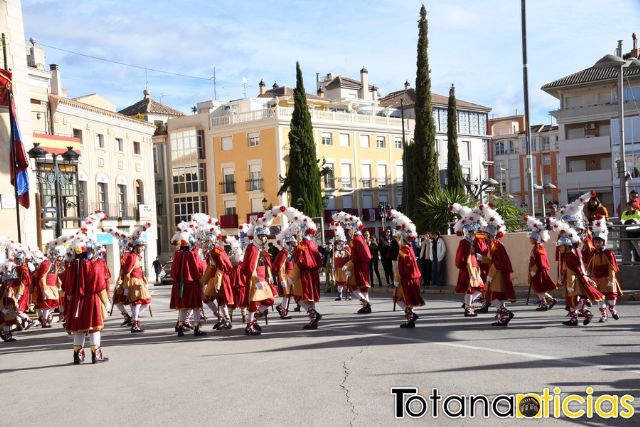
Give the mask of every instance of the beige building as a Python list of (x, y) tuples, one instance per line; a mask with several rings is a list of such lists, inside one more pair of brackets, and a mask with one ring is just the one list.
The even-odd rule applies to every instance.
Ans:
[[(46, 71), (44, 51), (36, 46), (32, 46), (27, 50), (29, 67), (31, 116), (33, 127), (33, 142), (48, 153), (45, 157), (32, 160), (36, 178), (33, 182), (36, 200), (40, 209), (40, 217), (36, 218), (39, 242), (45, 243), (55, 237), (57, 221), (60, 217), (63, 234), (75, 232), (84, 218), (94, 210), (103, 210), (110, 218), (103, 224), (114, 226), (128, 232), (132, 227), (148, 221), (153, 225), (147, 233), (146, 267), (148, 272), (156, 255), (157, 225), (155, 212), (156, 204), (154, 184), (152, 139), (155, 129), (153, 124), (117, 113), (113, 103), (97, 94), (92, 94), (72, 99), (67, 97), (63, 87), (60, 67), (52, 63)], [(97, 239), (108, 248), (108, 263), (115, 277), (119, 269), (119, 252), (117, 243), (107, 233), (101, 233)], [(76, 162), (66, 160), (64, 154), (69, 147), (80, 156)], [(55, 172), (57, 168), (60, 183), (56, 200)]]

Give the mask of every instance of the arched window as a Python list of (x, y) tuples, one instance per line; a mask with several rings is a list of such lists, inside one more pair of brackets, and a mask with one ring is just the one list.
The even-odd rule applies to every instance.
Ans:
[(136, 202), (137, 205), (144, 204), (144, 190), (143, 181), (139, 179), (136, 179), (134, 183)]

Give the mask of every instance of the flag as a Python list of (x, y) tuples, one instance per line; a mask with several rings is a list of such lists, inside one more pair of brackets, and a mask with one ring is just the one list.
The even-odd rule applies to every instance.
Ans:
[(10, 181), (16, 188), (18, 198), (17, 202), (24, 207), (28, 209), (30, 205), (29, 194), (29, 179), (28, 175), (29, 163), (29, 159), (25, 150), (20, 134), (15, 106), (12, 94), (12, 87), (11, 72), (0, 68), (0, 105), (9, 107), (10, 111), (10, 124), (11, 128), (10, 143)]

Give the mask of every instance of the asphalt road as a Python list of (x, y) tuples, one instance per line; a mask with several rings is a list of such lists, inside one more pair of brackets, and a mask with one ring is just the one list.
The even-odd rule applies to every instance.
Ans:
[[(417, 387), (421, 395), (429, 396), (436, 387), (441, 395), (485, 395), (491, 400), (502, 394), (534, 392), (561, 387), (561, 396), (584, 392), (589, 385), (594, 388), (593, 396), (632, 394), (636, 411), (640, 413), (640, 303), (629, 302), (619, 305), (621, 320), (575, 328), (561, 326), (565, 313), (561, 306), (549, 312), (534, 312), (535, 306), (512, 305), (516, 316), (508, 328), (492, 328), (493, 313), (464, 319), (458, 297), (425, 294), (427, 305), (419, 310), (418, 328), (409, 331), (398, 327), (403, 320), (401, 311), (393, 312), (389, 297), (380, 294), (372, 300), (373, 314), (357, 315), (357, 301), (335, 301), (329, 296), (317, 306), (324, 317), (317, 331), (302, 330), (307, 318), (296, 312), (291, 320), (278, 320), (275, 311), (260, 337), (246, 337), (238, 318), (232, 330), (211, 332), (211, 321), (204, 327), (207, 337), (177, 337), (173, 330), (176, 314), (168, 309), (169, 287), (153, 287), (153, 318), (143, 317), (144, 334), (131, 334), (128, 329), (119, 327), (120, 317), (108, 319), (102, 342), (107, 364), (72, 366), (71, 341), (58, 323), (46, 331), (37, 327), (15, 335), (18, 342), (0, 344), (0, 379), (5, 391), (0, 426), (34, 425), (248, 425), (379, 426), (397, 425), (532, 425), (541, 421), (486, 418), (449, 419), (441, 413), (434, 419), (431, 405), (422, 419), (395, 419), (392, 387)], [(587, 425), (640, 425), (639, 414), (630, 419), (581, 419), (572, 422)], [(544, 425), (569, 424), (569, 420), (549, 419)], [(409, 409), (419, 411), (419, 401)]]

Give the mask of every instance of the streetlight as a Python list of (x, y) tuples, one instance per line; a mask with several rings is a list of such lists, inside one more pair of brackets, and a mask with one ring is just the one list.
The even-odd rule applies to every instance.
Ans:
[(558, 188), (554, 184), (550, 183), (544, 183), (543, 185), (535, 184), (534, 183), (534, 188), (535, 190), (539, 190), (541, 191), (542, 199), (542, 217), (546, 219), (546, 212), (545, 207), (546, 209), (545, 196), (545, 190), (554, 189)]
[(476, 199), (483, 202), (483, 192), (487, 192), (489, 193), (495, 191), (495, 186), (499, 184), (495, 179), (491, 178), (480, 180), (469, 180), (465, 182), (465, 185), (470, 194)]
[[(57, 159), (59, 155), (58, 153), (51, 153), (41, 147), (39, 143), (34, 143), (34, 147), (28, 151), (29, 157), (36, 160), (36, 179), (41, 184), (54, 184), (54, 194), (55, 202), (56, 222), (55, 231), (56, 237), (62, 236), (62, 213), (61, 186), (73, 182), (73, 177), (62, 173), (59, 168)], [(74, 151), (72, 146), (68, 146), (66, 151), (61, 155), (65, 163), (72, 164), (78, 161), (79, 154)], [(37, 165), (38, 161), (46, 158), (50, 153), (53, 160), (52, 169), (48, 171), (37, 171)]]
[[(618, 174), (620, 182), (620, 200), (621, 212), (627, 199), (628, 189), (626, 179), (626, 167), (624, 133), (624, 95), (623, 91), (624, 81), (624, 68), (631, 66), (634, 67), (640, 67), (640, 61), (635, 58), (628, 60), (624, 60), (619, 56), (607, 54), (594, 64), (594, 68), (605, 68), (618, 67), (618, 113), (619, 123), (620, 153), (620, 159), (618, 162)], [(618, 41), (618, 53), (622, 55), (622, 41)]]
[(509, 169), (503, 168), (505, 167), (500, 167), (500, 193), (501, 197), (503, 194), (504, 176), (504, 172), (505, 172)]
[(386, 201), (384, 201), (379, 203), (378, 208), (378, 212), (381, 218), (382, 230), (384, 234), (386, 224), (387, 212), (390, 207)]

